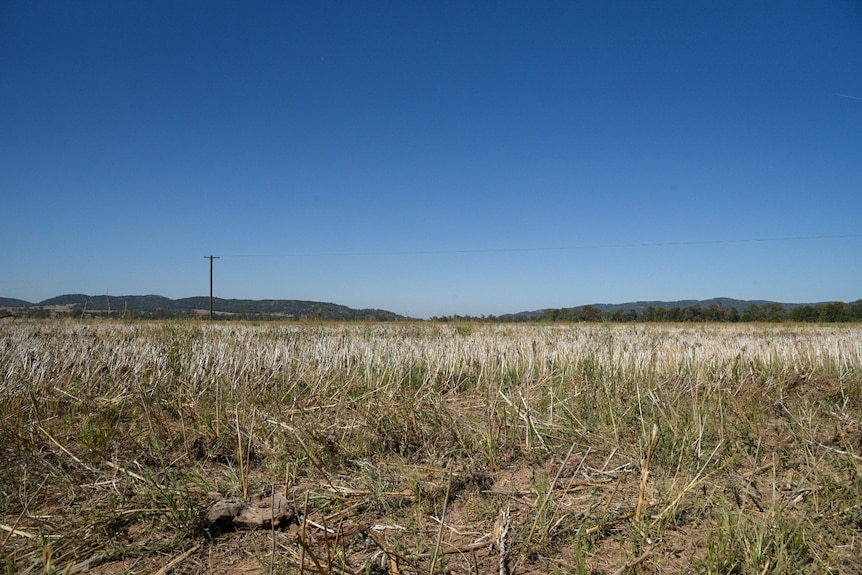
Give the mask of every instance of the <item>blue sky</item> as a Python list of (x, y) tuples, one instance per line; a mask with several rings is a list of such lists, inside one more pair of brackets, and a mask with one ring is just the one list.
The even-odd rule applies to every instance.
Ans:
[(595, 303), (728, 297), (796, 302), (853, 301), (862, 295), (862, 4), (853, 1), (599, 2), (228, 2), (80, 0), (44, 1), (0, 0), (0, 196), (2, 203), (0, 295), (36, 302), (65, 293), (184, 297), (209, 293), (209, 255), (215, 255), (215, 294), (224, 298), (317, 300), (413, 315), (493, 314)]

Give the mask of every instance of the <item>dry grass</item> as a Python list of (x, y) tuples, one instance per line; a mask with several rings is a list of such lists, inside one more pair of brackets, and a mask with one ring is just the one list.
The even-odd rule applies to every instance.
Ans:
[[(419, 324), (321, 325), (211, 325), (196, 323), (51, 322), (0, 325), (0, 566), (10, 573), (548, 573), (725, 573), (862, 572), (862, 472), (862, 329), (858, 326), (535, 326)], [(220, 533), (201, 522), (213, 492), (266, 501), (277, 489), (292, 501), (300, 521), (287, 529)]]

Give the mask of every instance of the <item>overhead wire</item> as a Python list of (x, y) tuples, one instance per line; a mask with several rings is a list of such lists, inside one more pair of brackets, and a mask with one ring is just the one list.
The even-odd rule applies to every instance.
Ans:
[(518, 253), (564, 251), (613, 249), (696, 246), (730, 244), (778, 242), (860, 238), (862, 233), (842, 234), (726, 239), (671, 241), (633, 242), (598, 244), (583, 244), (562, 246), (517, 247), (505, 248), (474, 248), (423, 250), (346, 251), (342, 252), (312, 252), (244, 254), (230, 254), (222, 257), (237, 258), (305, 258), (328, 257), (370, 257), (393, 256), (446, 255), (504, 253)]

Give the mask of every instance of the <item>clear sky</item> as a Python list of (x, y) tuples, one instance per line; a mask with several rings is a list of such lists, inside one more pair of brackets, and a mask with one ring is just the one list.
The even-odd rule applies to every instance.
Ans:
[(727, 297), (794, 302), (862, 299), (862, 3), (848, 0), (507, 2), (389, 1), (220, 1), (0, 0), (0, 295), (35, 302), (66, 293), (184, 297), (209, 294), (209, 255), (215, 255), (215, 295), (227, 298), (317, 300), (412, 315), (493, 314), (594, 303)]

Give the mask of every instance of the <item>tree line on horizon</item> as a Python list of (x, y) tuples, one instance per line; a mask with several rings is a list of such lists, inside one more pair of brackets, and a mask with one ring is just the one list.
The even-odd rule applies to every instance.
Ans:
[(741, 312), (735, 307), (728, 308), (717, 303), (704, 307), (698, 304), (685, 307), (671, 308), (659, 306), (649, 306), (639, 312), (634, 309), (619, 309), (611, 311), (604, 311), (592, 305), (569, 308), (546, 309), (539, 313), (528, 316), (455, 316), (435, 317), (431, 321), (474, 321), (497, 322), (568, 323), (594, 322), (617, 323), (637, 322), (642, 323), (704, 323), (765, 322), (834, 323), (862, 321), (862, 299), (851, 303), (839, 302), (797, 305), (789, 311), (780, 303), (752, 304)]
[[(862, 322), (862, 299), (851, 303), (835, 302), (796, 305), (790, 309), (779, 303), (751, 304), (742, 311), (716, 303), (706, 306), (696, 304), (686, 307), (649, 306), (641, 310), (627, 309), (603, 310), (591, 305), (568, 308), (552, 308), (529, 314), (494, 316), (453, 315), (431, 317), (431, 322), (552, 323), (718, 323), (755, 322), (778, 323), (782, 322), (823, 323)], [(57, 317), (76, 318), (93, 317), (147, 320), (203, 318), (200, 314), (191, 311), (161, 310), (154, 311), (134, 310), (113, 311), (72, 309), (61, 311), (39, 307), (0, 309), (0, 317), (43, 318)], [(244, 313), (217, 313), (215, 319), (222, 321), (250, 320), (255, 321), (419, 321), (378, 310), (348, 310), (352, 312), (333, 314), (331, 310), (324, 308), (292, 316), (248, 311)]]

